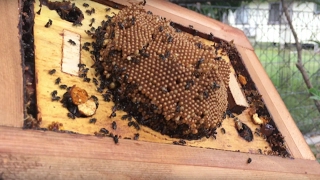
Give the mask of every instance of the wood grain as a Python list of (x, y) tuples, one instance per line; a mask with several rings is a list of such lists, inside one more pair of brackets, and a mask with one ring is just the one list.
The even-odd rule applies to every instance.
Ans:
[(1, 23), (0, 34), (1, 43), (0, 52), (1, 57), (0, 60), (0, 83), (1, 81), (0, 90), (0, 115), (1, 113), (0, 125), (5, 126), (22, 127), (23, 123), (23, 85), (21, 53), (20, 52), (20, 39), (18, 27), (19, 21), (18, 1), (4, 0), (0, 0), (0, 12), (3, 14), (0, 17), (0, 25)]
[[(12, 128), (0, 127), (1, 134), (0, 135), (1, 142), (0, 147), (0, 172), (4, 172), (4, 177), (11, 177), (15, 179), (19, 179), (23, 177), (33, 177), (36, 179), (42, 179), (47, 176), (50, 179), (74, 179), (90, 177), (102, 178), (111, 177), (119, 179), (144, 179), (147, 177), (153, 177), (157, 179), (169, 178), (171, 179), (192, 178), (209, 179), (213, 177), (223, 177), (232, 179), (237, 178), (257, 178), (261, 179), (273, 177), (312, 179), (320, 178), (319, 165), (316, 161), (297, 159), (287, 159), (279, 157), (242, 153), (200, 148), (196, 148), (164, 144), (143, 142), (131, 140), (121, 140), (116, 146), (111, 138), (101, 138), (90, 136), (28, 130), (24, 130)], [(250, 164), (245, 163), (249, 157), (253, 159)]]
[(254, 52), (250, 50), (237, 46), (237, 48), (241, 55), (244, 63), (249, 73), (264, 101), (269, 111), (272, 116), (275, 123), (280, 132), (282, 133), (291, 152), (294, 157), (297, 158), (309, 159), (314, 160), (315, 158), (309, 147), (305, 141), (302, 135), (291, 116), (281, 98), (268, 76), (262, 66)]

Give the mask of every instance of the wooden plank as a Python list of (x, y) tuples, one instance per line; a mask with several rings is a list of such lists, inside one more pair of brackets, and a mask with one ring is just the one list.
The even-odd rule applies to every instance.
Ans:
[[(35, 50), (36, 58), (36, 68), (38, 79), (37, 89), (38, 105), (41, 112), (42, 122), (41, 127), (48, 127), (53, 121), (57, 121), (63, 124), (63, 129), (78, 132), (84, 134), (93, 134), (102, 128), (106, 128), (114, 134), (120, 135), (124, 137), (134, 138), (134, 133), (140, 133), (140, 140), (152, 142), (171, 143), (180, 139), (171, 138), (144, 126), (140, 126), (141, 130), (137, 131), (132, 127), (128, 127), (128, 121), (121, 120), (121, 116), (125, 114), (123, 111), (117, 111), (117, 116), (113, 118), (109, 118), (112, 109), (113, 103), (103, 101), (102, 95), (96, 91), (96, 86), (92, 83), (83, 82), (81, 78), (62, 73), (59, 69), (61, 69), (61, 56), (62, 38), (61, 34), (64, 29), (78, 33), (81, 37), (82, 44), (87, 41), (90, 41), (90, 37), (83, 31), (90, 29), (88, 25), (91, 18), (95, 18), (96, 22), (92, 25), (96, 28), (105, 17), (105, 10), (106, 6), (89, 1), (90, 7), (95, 7), (96, 13), (90, 16), (84, 14), (85, 19), (82, 27), (74, 27), (68, 22), (61, 20), (55, 11), (51, 11), (44, 7), (42, 9), (41, 15), (36, 15), (35, 20), (35, 43), (36, 47), (42, 47)], [(50, 93), (54, 90), (58, 90), (58, 96), (62, 96), (65, 90), (60, 90), (58, 86), (54, 84), (55, 79), (60, 77), (63, 84), (70, 86), (76, 85), (81, 88), (85, 89), (89, 95), (96, 95), (99, 99), (99, 107), (96, 113), (93, 117), (98, 119), (95, 124), (88, 124), (91, 117), (85, 118), (77, 118), (74, 120), (67, 118), (67, 109), (63, 107), (60, 102), (52, 102)], [(226, 134), (222, 134), (218, 129), (217, 139), (211, 138), (203, 138), (199, 140), (187, 141), (187, 144), (191, 146), (203, 147), (245, 152), (252, 152), (259, 153), (259, 149), (266, 152), (271, 149), (263, 137), (255, 136), (253, 142), (247, 142), (239, 136), (235, 128), (233, 119), (226, 119), (221, 126), (226, 130)], [(85, 63), (89, 67), (88, 78), (94, 78), (94, 69), (90, 68), (93, 63), (89, 52), (81, 50), (81, 63)], [(238, 117), (254, 131), (259, 126), (252, 123), (246, 111)], [(77, 1), (76, 4), (84, 13), (85, 9), (82, 5), (84, 1)], [(48, 19), (52, 19), (53, 25), (49, 28), (44, 27)], [(114, 120), (117, 124), (117, 130), (111, 130), (111, 124)], [(54, 74), (49, 76), (48, 71), (53, 68), (58, 71)], [(239, 86), (236, 82), (232, 88), (241, 91)], [(111, 16), (113, 12), (118, 13), (112, 9), (107, 13)], [(213, 42), (205, 41), (205, 43), (213, 44)], [(38, 3), (34, 7), (38, 9)], [(228, 57), (223, 57), (228, 61)]]
[(244, 63), (250, 75), (262, 97), (279, 130), (285, 137), (286, 142), (292, 154), (295, 158), (299, 158), (308, 159), (314, 160), (315, 158), (309, 147), (305, 141), (302, 134), (297, 127), (289, 112), (286, 107), (281, 98), (261, 64), (254, 52), (250, 50), (237, 46), (237, 48), (241, 55)]
[(0, 65), (1, 69), (0, 74), (0, 83), (1, 81), (0, 90), (0, 112), (1, 116), (0, 125), (5, 126), (22, 127), (23, 123), (23, 103), (24, 105), (23, 96), (23, 82), (21, 61), (20, 44), (20, 39), (18, 27), (19, 21), (19, 13), (18, 9), (19, 5), (19, 1), (3, 0), (0, 3), (0, 12), (3, 14), (0, 17), (0, 22), (1, 26), (0, 31), (0, 37), (2, 46), (0, 49), (0, 56), (1, 54)]
[[(252, 175), (255, 177), (280, 177), (287, 178), (291, 177), (311, 178), (315, 179), (320, 178), (319, 164), (315, 161), (299, 159), (288, 159), (279, 157), (223, 151), (219, 150), (196, 148), (181, 146), (145, 142), (130, 140), (121, 140), (116, 146), (111, 138), (101, 138), (90, 136), (75, 134), (65, 134), (53, 132), (46, 132), (3, 127), (0, 127), (1, 132), (0, 137), (1, 141), (0, 148), (1, 159), (0, 164), (0, 171), (4, 172), (5, 176), (30, 177), (34, 175), (36, 179), (46, 176), (53, 178), (74, 178), (84, 176), (104, 177), (108, 174), (112, 173), (116, 173), (114, 177), (123, 177), (140, 178), (144, 179), (144, 176), (158, 177), (161, 179), (168, 177), (174, 177), (181, 178), (190, 177), (209, 178), (213, 176), (233, 178), (248, 177)], [(252, 157), (252, 162), (247, 165), (247, 159)]]
[(78, 65), (80, 62), (80, 54), (81, 46), (80, 42), (81, 36), (78, 34), (64, 29), (63, 32), (62, 58), (61, 65), (61, 70), (62, 72), (76, 76), (80, 75), (79, 74), (79, 69)]
[(18, 154), (2, 154), (0, 157), (6, 161), (0, 169), (3, 179), (45, 179), (49, 180), (68, 179), (188, 179), (192, 178), (205, 179), (232, 179), (250, 179), (254, 180), (285, 179), (319, 179), (318, 175), (288, 173), (248, 170), (230, 169), (211, 167), (195, 166), (179, 165), (160, 163), (137, 162), (137, 161), (128, 163), (128, 161), (75, 158), (41, 156)]

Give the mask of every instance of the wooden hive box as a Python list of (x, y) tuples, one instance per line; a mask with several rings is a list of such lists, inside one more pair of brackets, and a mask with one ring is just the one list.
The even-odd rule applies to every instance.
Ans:
[[(18, 24), (19, 20), (19, 13), (16, 8), (20, 6), (18, 1), (5, 0), (0, 2), (0, 10), (5, 16), (0, 16), (0, 38), (3, 45), (0, 49), (1, 58), (0, 63), (1, 70), (0, 124), (0, 178), (9, 179), (78, 179), (82, 178), (91, 179), (169, 179), (189, 178), (198, 179), (226, 178), (233, 179), (237, 178), (256, 179), (282, 178), (289, 179), (320, 179), (319, 166), (300, 132), (255, 54), (253, 49), (243, 32), (214, 20), (165, 1), (148, 1), (145, 9), (162, 16), (187, 27), (192, 24), (194, 28), (203, 33), (212, 33), (218, 38), (228, 41), (234, 40), (235, 45), (250, 76), (254, 82), (278, 128), (285, 138), (287, 146), (294, 159), (251, 153), (245, 142), (240, 141), (243, 145), (234, 145), (242, 152), (224, 151), (233, 149), (218, 147), (214, 149), (199, 148), (199, 144), (192, 144), (198, 147), (176, 146), (169, 144), (167, 140), (159, 141), (148, 140), (147, 136), (141, 141), (137, 141), (121, 139), (121, 143), (117, 145), (109, 138), (98, 138), (94, 136), (87, 135), (59, 133), (47, 131), (29, 130), (22, 130), (24, 116), (23, 107), (24, 102), (23, 93), (23, 76), (22, 72)], [(46, 118), (47, 121), (54, 121), (56, 117), (52, 116), (51, 119)], [(248, 158), (252, 159), (251, 164), (247, 163)], [(125, 0), (119, 4), (128, 4)], [(34, 33), (41, 36), (41, 31)], [(41, 110), (44, 118), (45, 111)], [(41, 81), (39, 74), (37, 81)], [(103, 4), (104, 0), (99, 0)]]

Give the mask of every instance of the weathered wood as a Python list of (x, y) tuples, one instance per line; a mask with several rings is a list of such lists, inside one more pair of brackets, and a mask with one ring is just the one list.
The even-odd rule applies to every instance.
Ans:
[(281, 98), (268, 76), (262, 66), (254, 52), (250, 50), (237, 46), (237, 48), (241, 55), (244, 63), (259, 92), (262, 96), (263, 99), (279, 130), (284, 136), (290, 150), (296, 159), (297, 158), (309, 159), (314, 160), (315, 158), (313, 154), (304, 139), (301, 133), (297, 127)]
[[(80, 177), (88, 177), (105, 178), (112, 174), (114, 178), (120, 178), (145, 179), (145, 177), (157, 177), (157, 179), (170, 178), (182, 178), (193, 177), (209, 179), (213, 177), (240, 178), (258, 178), (276, 177), (291, 178), (295, 177), (316, 179), (320, 177), (319, 164), (315, 161), (299, 159), (288, 159), (279, 157), (242, 153), (209, 149), (197, 148), (129, 140), (121, 140), (116, 146), (111, 138), (100, 138), (92, 136), (68, 134), (64, 134), (53, 132), (47, 132), (0, 127), (1, 132), (0, 137), (1, 141), (0, 146), (0, 172), (4, 172), (4, 177), (11, 177), (18, 179), (24, 177), (28, 179), (32, 178), (39, 179), (46, 177), (50, 179), (77, 179)], [(253, 159), (251, 163), (247, 165), (247, 158)]]
[(0, 22), (1, 26), (0, 31), (0, 38), (1, 42), (0, 55), (1, 56), (0, 61), (0, 83), (1, 81), (0, 90), (0, 112), (1, 116), (0, 125), (18, 127), (22, 127), (23, 123), (23, 86), (21, 53), (20, 52), (20, 39), (18, 27), (19, 21), (19, 10), (18, 12), (19, 1), (3, 0), (0, 3), (0, 11), (2, 15), (0, 17)]

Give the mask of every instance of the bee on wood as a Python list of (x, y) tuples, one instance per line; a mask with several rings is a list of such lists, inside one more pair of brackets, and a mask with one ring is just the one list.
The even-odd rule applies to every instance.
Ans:
[(124, 120), (128, 119), (129, 115), (127, 114), (125, 115), (124, 115), (120, 118), (123, 120)]
[(57, 71), (54, 69), (53, 69), (49, 71), (49, 74), (52, 75)]
[(90, 28), (95, 21), (95, 18), (93, 18), (89, 21), (92, 23), (89, 24)]
[(93, 82), (97, 87), (98, 85), (98, 80), (95, 78), (93, 78)]
[(186, 141), (182, 139), (180, 139), (179, 142), (181, 145), (185, 145), (186, 143)]
[(51, 92), (51, 96), (54, 97), (57, 95), (57, 90), (53, 90), (55, 91)]
[(61, 80), (61, 78), (59, 77), (55, 80), (55, 84), (60, 84)]
[(99, 132), (105, 134), (109, 134), (109, 131), (107, 129), (103, 128), (101, 128)]
[(74, 119), (75, 119), (75, 115), (69, 112), (68, 111), (67, 115), (69, 118)]
[(41, 6), (40, 9), (36, 12), (39, 16), (41, 13), (41, 8), (42, 10)]
[(85, 46), (83, 46), (82, 49), (86, 50), (84, 51), (89, 51), (90, 50), (89, 47)]
[(213, 40), (214, 39), (214, 35), (210, 32), (209, 36), (209, 40)]
[(77, 21), (73, 22), (72, 26), (82, 26), (82, 23), (80, 21)]
[(113, 136), (114, 143), (117, 144), (119, 143), (119, 139), (118, 135), (114, 135), (116, 136)]
[(88, 8), (89, 6), (89, 4), (85, 3), (83, 3), (83, 7)]
[(223, 134), (227, 133), (226, 132), (224, 128), (221, 128), (221, 133)]
[(112, 9), (110, 8), (107, 8), (105, 9), (107, 13), (108, 12)]
[(86, 10), (85, 13), (90, 16), (92, 13), (92, 11), (90, 10)]
[(84, 82), (88, 82), (88, 84), (91, 80), (91, 78), (89, 78), (85, 77), (83, 80)]
[(238, 133), (240, 137), (241, 137), (247, 141), (249, 142), (253, 140), (253, 134), (251, 130), (247, 125), (242, 122), (236, 117), (234, 118), (235, 124), (235, 126)]
[(49, 28), (52, 24), (52, 20), (50, 18), (47, 23), (45, 25), (46, 28)]
[(92, 14), (96, 13), (95, 12), (95, 8), (92, 8), (91, 11)]
[(193, 29), (194, 28), (193, 25), (189, 25), (189, 28)]
[(116, 106), (113, 106), (111, 116), (110, 114), (109, 118), (116, 117), (116, 109), (117, 111)]
[(86, 64), (79, 63), (78, 66), (81, 70), (82, 69), (86, 67)]
[(61, 89), (67, 89), (67, 85), (66, 85), (63, 84), (58, 87)]
[(90, 124), (93, 124), (91, 123), (95, 124), (97, 120), (96, 118), (91, 118), (89, 121)]
[(139, 139), (139, 133), (135, 133), (134, 136), (135, 137), (132, 139), (137, 140)]
[(252, 161), (252, 159), (250, 158), (247, 159), (247, 164), (250, 164)]
[(76, 44), (73, 40), (69, 39), (68, 41), (71, 45), (75, 46)]
[(112, 129), (116, 130), (117, 129), (117, 125), (115, 121), (113, 121), (112, 124)]

